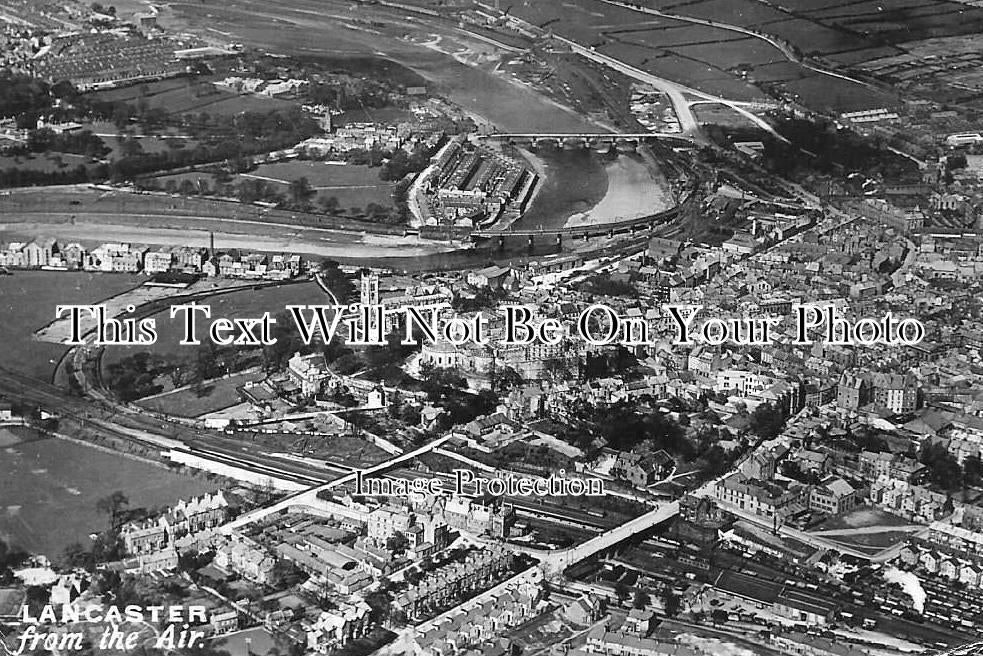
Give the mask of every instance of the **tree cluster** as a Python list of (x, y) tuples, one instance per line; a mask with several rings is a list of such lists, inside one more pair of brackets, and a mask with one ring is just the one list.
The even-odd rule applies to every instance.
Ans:
[(421, 172), (428, 166), (430, 159), (434, 152), (434, 148), (428, 148), (422, 144), (418, 144), (411, 154), (402, 149), (397, 149), (386, 162), (382, 164), (380, 175), (381, 180), (394, 181), (400, 180), (409, 174)]
[(111, 364), (107, 367), (107, 385), (116, 395), (119, 399), (125, 403), (162, 391), (163, 387), (157, 381), (157, 377), (166, 374), (172, 367), (166, 360), (147, 351), (142, 351), (123, 358), (119, 361)]
[(631, 283), (623, 280), (612, 278), (610, 274), (598, 274), (590, 278), (578, 286), (579, 290), (586, 293), (602, 296), (625, 297), (633, 297), (637, 296), (637, 291)]
[(763, 156), (766, 168), (784, 177), (793, 178), (808, 172), (838, 173), (859, 171), (867, 175), (879, 175), (887, 179), (899, 179), (917, 169), (914, 163), (888, 149), (883, 139), (866, 137), (846, 128), (838, 128), (833, 121), (792, 118), (782, 118), (777, 121), (776, 130), (787, 139), (787, 143), (772, 137), (763, 140), (765, 146)]
[(27, 148), (31, 151), (36, 153), (53, 151), (83, 155), (90, 158), (97, 158), (105, 156), (110, 150), (100, 137), (87, 130), (57, 134), (50, 128), (41, 128), (31, 132), (28, 137)]
[(35, 127), (38, 114), (50, 108), (52, 99), (51, 89), (47, 83), (29, 76), (13, 73), (9, 69), (0, 70), (0, 116), (13, 117), (25, 117), (24, 122), (18, 121), (20, 127)]
[(78, 184), (105, 180), (108, 168), (103, 165), (90, 168), (80, 164), (75, 167), (49, 171), (13, 166), (0, 170), (0, 188)]
[[(931, 482), (942, 489), (950, 491), (960, 489), (964, 482), (964, 467), (960, 465), (956, 458), (950, 454), (942, 442), (930, 442), (923, 447), (919, 460), (929, 468)], [(979, 458), (977, 457), (970, 464), (970, 478), (975, 477), (979, 481)]]
[[(619, 402), (608, 407), (597, 409), (594, 413), (592, 422), (596, 428), (597, 434), (603, 438), (611, 448), (623, 451), (630, 451), (649, 440), (655, 450), (663, 449), (671, 454), (678, 455), (688, 460), (696, 456), (694, 445), (685, 436), (679, 425), (658, 411), (637, 412), (635, 406), (626, 402)], [(584, 437), (589, 442), (589, 436)]]
[(467, 423), (480, 416), (486, 415), (494, 411), (498, 404), (498, 396), (489, 390), (482, 390), (475, 394), (464, 391), (468, 385), (466, 379), (455, 369), (436, 367), (425, 363), (420, 366), (421, 388), (427, 395), (429, 401), (447, 411), (441, 418), (442, 425), (438, 429), (446, 429), (452, 426)]
[(0, 539), (0, 586), (13, 584), (13, 569), (18, 567), (27, 561), (29, 554), (25, 551), (19, 548), (9, 545)]
[(755, 434), (764, 439), (770, 439), (780, 434), (784, 426), (786, 418), (782, 412), (769, 403), (764, 403), (755, 408), (750, 417), (750, 428)]

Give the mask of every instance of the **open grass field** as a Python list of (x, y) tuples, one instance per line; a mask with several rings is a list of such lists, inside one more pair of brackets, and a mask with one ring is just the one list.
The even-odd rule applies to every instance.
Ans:
[(868, 0), (864, 2), (833, 5), (812, 10), (806, 13), (809, 19), (833, 27), (865, 35), (877, 35), (891, 43), (900, 44), (914, 39), (945, 35), (970, 34), (978, 31), (983, 17), (983, 10), (955, 2), (928, 2), (924, 0), (893, 0), (886, 2)]
[(825, 57), (831, 61), (844, 66), (850, 67), (884, 57), (894, 56), (901, 52), (898, 47), (890, 46), (863, 48), (853, 50), (848, 50), (830, 54)]
[[(740, 75), (746, 70), (751, 80), (781, 82), (803, 80), (792, 93), (798, 93), (806, 105), (830, 103), (811, 81), (831, 79), (788, 59), (778, 48), (756, 37), (723, 27), (699, 24), (606, 6), (587, 0), (571, 0), (561, 8), (540, 3), (532, 7), (530, 2), (515, 12), (534, 23), (548, 25), (555, 32), (593, 46), (604, 53), (663, 78), (676, 81), (704, 92), (736, 100), (762, 100), (766, 95)], [(751, 0), (708, 0), (669, 6), (664, 2), (660, 8), (676, 15), (724, 23), (777, 35), (790, 41), (806, 52), (824, 52), (858, 48), (866, 45), (863, 39), (787, 13)], [(838, 79), (843, 89), (833, 96), (839, 111), (862, 109), (887, 104), (883, 94), (873, 94), (863, 85)], [(574, 24), (574, 15), (595, 15), (600, 10), (604, 17), (592, 22)], [(768, 66), (782, 66), (759, 77), (756, 71)], [(636, 21), (628, 20), (631, 13), (635, 13)]]
[(784, 82), (785, 89), (800, 98), (802, 102), (812, 108), (834, 112), (847, 111), (857, 111), (894, 106), (897, 101), (895, 95), (858, 85), (841, 79), (829, 77), (809, 76)]
[(121, 101), (136, 105), (142, 98), (150, 108), (162, 108), (173, 114), (180, 115), (206, 112), (211, 115), (231, 116), (246, 111), (265, 112), (295, 106), (294, 102), (249, 94), (237, 94), (231, 91), (215, 88), (207, 84), (201, 84), (199, 79), (179, 77), (115, 89), (95, 91), (89, 94), (93, 99), (107, 101)]
[[(568, 0), (560, 5), (526, 2), (512, 12), (661, 77), (737, 101), (761, 96), (753, 82), (768, 82), (785, 91), (805, 105), (823, 111), (840, 112), (895, 106), (899, 101), (889, 87), (876, 88), (861, 83), (825, 75), (791, 60), (761, 39), (725, 27), (747, 29), (789, 42), (804, 54), (851, 66), (899, 53), (897, 45), (930, 36), (975, 33), (983, 26), (983, 10), (951, 2), (930, 3), (925, 0), (834, 2), (799, 0), (780, 5), (749, 0), (648, 1), (646, 5), (680, 17), (711, 21), (715, 25), (672, 26), (673, 20), (639, 12), (634, 23), (627, 18), (628, 8), (606, 6), (592, 0)], [(742, 79), (737, 68), (748, 73), (747, 80)], [(868, 37), (877, 35), (877, 44)]]
[(613, 41), (620, 41), (642, 45), (651, 45), (650, 40), (656, 39), (659, 45), (665, 47), (673, 47), (722, 42), (729, 40), (737, 41), (747, 38), (737, 33), (724, 33), (718, 28), (691, 23), (674, 19), (640, 15), (637, 22), (605, 29), (604, 33)]
[(813, 21), (789, 16), (785, 19), (754, 26), (762, 31), (783, 38), (796, 45), (803, 53), (823, 55), (830, 52), (854, 49), (870, 45), (867, 41), (857, 36), (826, 27)]
[(106, 529), (107, 517), (96, 509), (97, 500), (117, 490), (122, 491), (130, 500), (129, 508), (152, 508), (171, 504), (180, 499), (215, 490), (218, 486), (203, 479), (184, 476), (156, 466), (73, 443), (51, 438), (8, 447), (0, 452), (0, 538), (33, 552), (58, 560), (67, 546), (75, 542), (88, 545), (88, 534)]
[(727, 72), (726, 68), (736, 66), (739, 62), (721, 59), (716, 63), (710, 63), (677, 53), (670, 49), (654, 48), (641, 45), (617, 42), (605, 44), (598, 48), (599, 52), (629, 63), (654, 75), (683, 83), (697, 90), (726, 97), (730, 99), (747, 101), (764, 100), (765, 96), (762, 92), (739, 77)]
[[(866, 0), (868, 1), (853, 2), (847, 5), (836, 4), (812, 10), (806, 13), (813, 19), (835, 24), (849, 24), (853, 18), (883, 15), (883, 4), (877, 0)], [(938, 11), (940, 6), (938, 2), (925, 2), (921, 0), (896, 0), (891, 3), (892, 11), (897, 12), (903, 11), (906, 15), (915, 16), (922, 13), (924, 9), (933, 9)], [(948, 13), (943, 8), (942, 13)]]
[(800, 79), (806, 76), (802, 68), (791, 62), (783, 61), (773, 63), (755, 67), (749, 76), (753, 83), (784, 82), (782, 81)]
[(0, 427), (0, 448), (5, 448), (20, 443), (21, 439), (7, 427)]
[(815, 530), (832, 530), (862, 528), (877, 526), (906, 526), (911, 523), (907, 520), (877, 508), (861, 507), (850, 512), (830, 518), (818, 526)]
[(256, 170), (242, 176), (262, 179), (279, 185), (286, 194), (290, 181), (306, 177), (312, 187), (317, 193), (317, 199), (335, 196), (342, 208), (354, 208), (364, 209), (370, 202), (386, 207), (394, 206), (393, 193), (396, 183), (380, 180), (379, 169), (360, 165), (335, 165), (322, 162), (304, 161), (289, 162), (261, 165)]
[[(280, 192), (288, 196), (290, 183), (305, 176), (316, 193), (313, 200), (315, 204), (323, 198), (335, 197), (342, 209), (357, 208), (360, 212), (371, 202), (388, 208), (394, 206), (393, 191), (396, 183), (379, 180), (379, 169), (360, 165), (338, 165), (314, 161), (294, 161), (261, 165), (251, 172), (232, 176), (232, 184), (245, 179), (256, 179), (271, 183)], [(163, 186), (171, 180), (180, 185), (185, 179), (196, 185), (203, 181), (213, 190), (216, 186), (215, 175), (205, 172), (195, 172), (157, 177), (157, 181)]]
[[(974, 33), (978, 31), (983, 17), (983, 10), (952, 1), (908, 0), (861, 0), (857, 2), (818, 0), (787, 0), (778, 5), (768, 5), (752, 0), (705, 0), (701, 2), (678, 2), (662, 9), (669, 12), (752, 28), (789, 39), (803, 51), (826, 55), (871, 44), (865, 42), (868, 35), (880, 34), (889, 43), (902, 43), (929, 35)], [(801, 26), (795, 27), (787, 19), (801, 20)]]
[(245, 384), (262, 380), (266, 376), (261, 372), (249, 372), (207, 382), (200, 395), (191, 389), (184, 388), (141, 400), (136, 404), (147, 409), (165, 414), (192, 418), (225, 409), (240, 402), (235, 388)]
[(218, 648), (231, 654), (247, 653), (259, 656), (265, 656), (269, 654), (276, 654), (281, 653), (272, 635), (263, 627), (260, 626), (236, 632), (232, 635), (218, 641)]
[(751, 66), (756, 66), (785, 60), (776, 49), (760, 40), (749, 37), (745, 39), (721, 41), (710, 44), (698, 44), (674, 47), (674, 51), (679, 55), (701, 61), (725, 64), (730, 61), (732, 67)]
[[(62, 345), (34, 340), (34, 333), (55, 319), (56, 305), (95, 303), (135, 287), (143, 280), (134, 275), (30, 271), (18, 271), (10, 276), (0, 276), (0, 312), (4, 317), (0, 324), (0, 365), (46, 380), (52, 376), (57, 362), (67, 348)], [(0, 241), (5, 241), (4, 233), (0, 231)]]
[(876, 553), (906, 540), (910, 537), (909, 533), (902, 531), (885, 531), (887, 532), (859, 533), (848, 536), (833, 537), (827, 538), (833, 541), (846, 546), (873, 553)]
[(115, 0), (113, 6), (117, 7), (117, 15), (127, 18), (133, 14), (138, 13), (146, 12), (152, 3), (148, 0)]
[(752, 121), (745, 116), (735, 111), (729, 106), (716, 103), (708, 103), (693, 106), (693, 112), (697, 120), (703, 124), (712, 124), (735, 128), (754, 128), (757, 126)]
[(738, 24), (743, 26), (756, 25), (786, 18), (788, 14), (780, 10), (754, 0), (704, 0), (703, 2), (691, 3), (676, 6), (666, 11), (673, 13), (727, 23)]

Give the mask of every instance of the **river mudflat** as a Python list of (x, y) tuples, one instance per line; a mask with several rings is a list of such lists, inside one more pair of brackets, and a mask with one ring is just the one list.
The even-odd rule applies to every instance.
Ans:
[(602, 199), (588, 211), (573, 215), (566, 223), (566, 227), (576, 227), (586, 225), (598, 225), (637, 218), (669, 209), (674, 204), (668, 190), (668, 186), (661, 172), (653, 172), (639, 157), (622, 155), (607, 162), (604, 168), (608, 179), (607, 189)]
[(512, 224), (512, 228), (535, 229), (539, 228), (548, 229), (596, 225), (640, 217), (668, 209), (674, 204), (668, 186), (660, 171), (654, 170), (639, 156), (623, 154), (617, 155), (601, 154), (585, 149), (568, 150), (542, 149), (536, 152), (523, 150), (522, 155), (539, 174), (546, 177), (524, 216)]

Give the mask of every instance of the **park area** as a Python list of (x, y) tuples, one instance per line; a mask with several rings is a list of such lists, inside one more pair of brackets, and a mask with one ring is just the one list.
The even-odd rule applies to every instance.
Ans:
[[(379, 176), (380, 169), (362, 165), (315, 161), (297, 161), (263, 164), (249, 172), (231, 176), (227, 184), (236, 184), (247, 179), (258, 180), (268, 183), (285, 196), (289, 198), (291, 182), (306, 178), (314, 195), (310, 200), (316, 205), (333, 196), (337, 201), (337, 207), (343, 210), (354, 209), (361, 213), (371, 203), (390, 209), (394, 204), (393, 193), (396, 182), (382, 181)], [(173, 181), (178, 188), (187, 181), (199, 188), (203, 181), (211, 190), (217, 187), (216, 175), (204, 172), (194, 172), (158, 177), (157, 181), (163, 188), (167, 188), (168, 182)]]

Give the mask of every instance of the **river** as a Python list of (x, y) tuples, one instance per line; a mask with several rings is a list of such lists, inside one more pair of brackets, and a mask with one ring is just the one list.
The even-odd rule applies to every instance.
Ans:
[[(523, 133), (608, 132), (604, 128), (529, 87), (509, 79), (497, 69), (498, 59), (517, 55), (493, 52), (466, 39), (450, 24), (435, 26), (409, 14), (397, 15), (372, 6), (331, 0), (293, 0), (275, 5), (259, 0), (228, 0), (220, 4), (179, 2), (163, 7), (158, 22), (172, 30), (196, 30), (218, 43), (237, 42), (283, 55), (328, 57), (333, 61), (370, 56), (395, 61), (426, 79), (429, 94), (447, 97), (465, 111), (494, 125), (499, 131)], [(526, 215), (516, 222), (514, 227), (551, 228), (566, 225), (571, 216), (592, 211), (592, 221), (603, 221), (625, 214), (645, 213), (642, 205), (649, 205), (654, 212), (664, 208), (651, 182), (639, 176), (637, 166), (584, 150), (542, 150), (538, 156), (549, 175)], [(512, 255), (529, 254), (526, 240), (508, 240), (504, 251), (483, 249), (421, 256), (408, 252), (384, 260), (396, 269), (462, 267), (479, 259), (501, 259)], [(536, 253), (556, 252), (552, 245), (536, 243)], [(614, 184), (608, 184), (608, 170), (615, 172)]]
[(608, 223), (657, 213), (671, 207), (673, 203), (667, 191), (667, 184), (660, 173), (653, 174), (640, 156), (624, 154), (601, 154), (588, 149), (565, 150), (554, 148), (540, 148), (537, 152), (524, 151), (522, 156), (531, 161), (531, 166), (538, 171), (545, 171), (545, 179), (539, 192), (525, 214), (511, 226), (526, 229), (572, 227)]
[[(505, 132), (605, 132), (587, 118), (561, 106), (530, 88), (508, 80), (502, 75), (493, 73), (495, 63), (489, 62), (480, 67), (462, 64), (451, 56), (421, 44), (437, 29), (410, 16), (396, 24), (391, 13), (386, 24), (367, 29), (354, 29), (348, 21), (359, 18), (359, 12), (351, 13), (358, 5), (320, 0), (292, 0), (274, 5), (256, 0), (230, 0), (219, 7), (214, 4), (173, 3), (158, 21), (176, 30), (206, 29), (215, 40), (234, 41), (286, 55), (304, 56), (319, 55), (335, 58), (346, 55), (384, 57), (412, 69), (431, 83), (431, 92), (445, 96), (468, 111), (486, 119)], [(445, 39), (461, 37), (447, 29), (440, 31)], [(363, 19), (369, 9), (361, 7)]]

